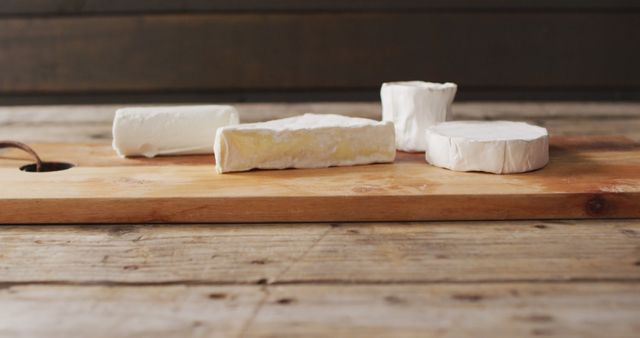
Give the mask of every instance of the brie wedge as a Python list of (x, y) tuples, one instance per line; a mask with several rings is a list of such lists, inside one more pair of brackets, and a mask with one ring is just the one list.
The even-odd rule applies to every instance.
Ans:
[(457, 90), (457, 85), (453, 83), (435, 83), (419, 81), (408, 81), (404, 82), (395, 82), (383, 83), (381, 90), (382, 112), (383, 120), (394, 122), (396, 133), (396, 146), (398, 150), (413, 152), (425, 151), (424, 130), (428, 127), (448, 120), (451, 110), (451, 106)]
[(433, 165), (457, 171), (481, 171), (499, 174), (516, 173), (529, 171), (541, 168), (547, 164), (549, 159), (548, 148), (548, 134), (546, 129), (520, 122), (496, 121), (458, 121), (454, 122), (446, 122), (426, 129), (426, 161)]
[(375, 163), (393, 162), (395, 155), (394, 127), (392, 122), (380, 122), (368, 119), (347, 117), (339, 115), (306, 114), (300, 116), (259, 123), (245, 124), (220, 128), (217, 132), (214, 149), (217, 173), (244, 171), (253, 169), (320, 168), (334, 166), (345, 166)]
[(138, 156), (153, 157), (160, 155), (203, 154), (212, 153), (216, 130), (223, 126), (238, 124), (239, 120), (238, 113), (234, 107), (219, 105), (200, 105), (194, 106), (141, 107), (119, 109), (116, 112), (113, 124), (113, 147), (119, 156)]

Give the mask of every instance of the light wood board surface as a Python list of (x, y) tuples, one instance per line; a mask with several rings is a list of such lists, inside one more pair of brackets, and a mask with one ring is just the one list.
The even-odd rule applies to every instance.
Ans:
[(453, 282), (458, 283), (524, 281), (633, 281), (640, 280), (640, 222), (625, 220), (601, 220), (577, 221), (560, 221), (445, 222), (393, 223), (341, 223), (200, 225), (149, 225), (3, 226), (0, 235), (3, 250), (0, 259), (0, 280), (10, 283), (97, 283), (121, 284), (142, 283), (286, 284), (293, 283), (388, 283)]
[(395, 163), (319, 169), (264, 170), (218, 175), (213, 170), (214, 156), (180, 156), (151, 159), (119, 159), (109, 146), (70, 144), (34, 145), (34, 149), (45, 159), (73, 163), (76, 167), (62, 171), (32, 174), (17, 169), (30, 162), (27, 155), (13, 149), (0, 153), (0, 206), (4, 211), (0, 216), (1, 223), (24, 223), (233, 222), (309, 222), (451, 220), (476, 220), (629, 217), (640, 217), (640, 145), (623, 138), (551, 138), (550, 163), (543, 169), (528, 173), (507, 175), (454, 172), (426, 164), (423, 153), (398, 153)]
[(624, 283), (580, 284), (569, 285), (549, 283), (532, 284), (507, 283), (487, 285), (313, 285), (279, 286), (267, 289), (254, 286), (157, 286), (135, 287), (89, 286), (14, 286), (0, 291), (0, 317), (13, 319), (0, 322), (0, 334), (11, 336), (26, 334), (32, 336), (63, 337), (84, 335), (94, 337), (303, 337), (497, 337), (633, 337), (639, 333), (638, 314), (640, 310), (640, 285)]
[[(640, 220), (580, 220), (452, 222), (315, 223), (127, 225), (0, 225), (0, 337), (164, 337), (370, 337), (375, 336), (410, 337), (639, 337), (640, 330)], [(640, 142), (640, 103), (484, 103), (456, 103), (453, 110), (457, 119), (500, 119), (529, 121), (547, 127), (553, 136), (624, 136)], [(31, 107), (0, 107), (0, 137), (32, 142), (88, 142), (105, 145), (109, 143), (113, 106)], [(243, 120), (255, 121), (298, 114), (307, 111), (337, 113), (376, 118), (380, 112), (378, 103), (335, 103), (327, 104), (238, 104)]]
[(312, 336), (360, 337), (383, 336), (413, 337), (434, 336), (454, 337), (537, 336), (578, 337), (636, 337), (640, 331), (638, 324), (640, 317), (640, 224), (637, 220), (589, 221), (441, 222), (402, 224), (329, 224), (193, 225), (13, 226), (0, 228), (2, 247), (0, 259), (0, 319), (0, 335), (68, 337), (95, 336), (158, 337), (251, 337)]

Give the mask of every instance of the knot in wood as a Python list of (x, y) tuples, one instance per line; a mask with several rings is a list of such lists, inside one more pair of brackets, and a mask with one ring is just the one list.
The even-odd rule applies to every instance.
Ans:
[(604, 213), (607, 206), (607, 204), (605, 198), (600, 195), (596, 195), (588, 200), (586, 204), (586, 210), (587, 214), (594, 216), (598, 216), (603, 214)]

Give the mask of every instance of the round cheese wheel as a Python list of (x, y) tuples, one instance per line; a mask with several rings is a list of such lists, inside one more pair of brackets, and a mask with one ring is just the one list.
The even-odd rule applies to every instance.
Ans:
[(426, 161), (433, 165), (457, 171), (481, 171), (499, 174), (526, 172), (544, 167), (548, 162), (548, 134), (547, 129), (521, 122), (497, 121), (456, 121), (454, 122), (444, 122), (426, 129)]

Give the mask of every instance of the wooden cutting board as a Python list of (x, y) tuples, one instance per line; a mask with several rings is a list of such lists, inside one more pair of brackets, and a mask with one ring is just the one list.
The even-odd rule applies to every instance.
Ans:
[(219, 175), (215, 174), (213, 156), (194, 156), (122, 159), (117, 157), (108, 145), (44, 144), (34, 146), (44, 160), (71, 162), (77, 166), (68, 170), (44, 173), (23, 172), (17, 168), (31, 162), (25, 154), (13, 149), (0, 151), (0, 223), (112, 223), (261, 222), (477, 220), (573, 218), (640, 217), (640, 146), (624, 138), (551, 138), (551, 159), (546, 168), (530, 173), (507, 175), (455, 172), (426, 165), (423, 154), (398, 153), (396, 163), (363, 166), (320, 169), (256, 171)]

